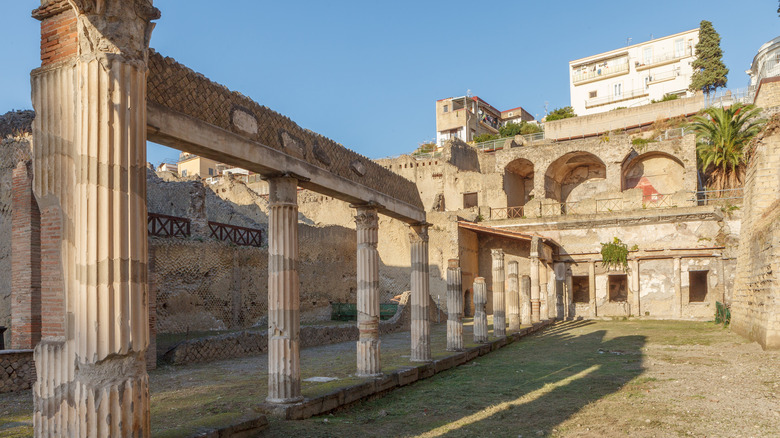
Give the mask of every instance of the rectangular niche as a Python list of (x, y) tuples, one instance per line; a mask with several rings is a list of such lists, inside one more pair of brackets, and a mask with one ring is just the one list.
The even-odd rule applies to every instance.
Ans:
[(589, 298), (590, 294), (589, 287), (589, 276), (572, 276), (572, 298), (574, 303), (589, 303)]
[(612, 274), (608, 276), (608, 284), (609, 302), (626, 302), (628, 297), (627, 280), (627, 274)]
[(689, 271), (689, 302), (705, 302), (707, 295), (707, 281), (708, 271)]

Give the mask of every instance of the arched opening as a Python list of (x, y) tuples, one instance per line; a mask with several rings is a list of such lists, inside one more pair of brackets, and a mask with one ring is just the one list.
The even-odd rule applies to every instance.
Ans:
[(603, 161), (593, 154), (586, 152), (579, 151), (565, 154), (551, 163), (545, 174), (545, 197), (563, 202), (575, 202), (582, 199), (591, 198), (600, 192), (604, 191), (604, 183), (606, 179), (606, 166)]
[(532, 162), (526, 159), (519, 158), (507, 164), (504, 174), (504, 188), (507, 198), (507, 206), (512, 207), (525, 205), (534, 186), (534, 167)]
[(660, 194), (670, 194), (683, 189), (684, 171), (684, 166), (680, 160), (673, 156), (662, 152), (650, 152), (645, 154), (627, 158), (624, 162), (622, 168), (622, 190), (641, 188), (645, 198)]

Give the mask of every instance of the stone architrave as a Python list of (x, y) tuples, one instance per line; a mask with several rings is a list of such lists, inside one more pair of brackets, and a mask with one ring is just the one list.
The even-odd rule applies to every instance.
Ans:
[(358, 211), (355, 217), (357, 237), (357, 303), (359, 338), (357, 342), (357, 375), (363, 377), (377, 376), (381, 375), (381, 363), (379, 329), (380, 312), (379, 299), (379, 255), (377, 250), (378, 238), (378, 218), (376, 206), (370, 205), (360, 206), (354, 206)]
[(506, 309), (508, 318), (509, 330), (511, 331), (515, 331), (519, 330), (521, 324), (520, 309), (519, 282), (518, 261), (510, 261), (508, 264), (508, 268), (506, 298)]
[(462, 274), (458, 259), (449, 259), (447, 271), (447, 311), (448, 315), (447, 328), (447, 351), (459, 351), (463, 350), (463, 325), (462, 323), (463, 309)]
[(268, 391), (267, 402), (280, 404), (297, 402), (303, 399), (301, 395), (300, 359), (300, 299), (299, 292), (300, 282), (297, 268), (298, 258), (298, 225), (297, 178), (287, 175), (269, 178), (268, 269)]
[(531, 277), (524, 275), (521, 279), (520, 285), (521, 295), (521, 311), (520, 318), (521, 325), (528, 325), (532, 324), (532, 315), (531, 292)]
[(493, 326), (494, 336), (506, 336), (506, 308), (505, 285), (504, 253), (502, 249), (491, 249), (492, 262), (493, 304)]
[(429, 309), (430, 298), (429, 293), (428, 233), (428, 223), (419, 223), (410, 226), (411, 260), (412, 269), (411, 278), (411, 361), (420, 362), (426, 362), (431, 360)]
[(485, 280), (483, 277), (476, 277), (473, 286), (474, 308), (475, 310), (473, 324), (473, 330), (474, 342), (480, 343), (484, 343), (488, 341), (488, 326), (486, 309), (487, 299), (487, 290)]
[[(149, 389), (144, 357), (149, 343), (147, 266), (146, 151), (146, 88), (147, 52), (153, 24), (159, 13), (150, 0), (71, 0), (57, 11), (76, 18), (74, 59), (60, 64), (73, 67), (59, 69), (60, 63), (33, 72), (33, 98), (39, 122), (34, 128), (36, 179), (36, 194), (42, 201), (42, 208), (61, 207), (63, 222), (70, 221), (62, 235), (68, 240), (62, 245), (63, 277), (68, 323), (63, 337), (46, 337), (35, 349), (37, 380), (34, 391), (34, 426), (36, 436), (73, 436), (94, 437), (117, 436), (150, 436)], [(45, 22), (52, 17), (39, 9), (36, 13)]]

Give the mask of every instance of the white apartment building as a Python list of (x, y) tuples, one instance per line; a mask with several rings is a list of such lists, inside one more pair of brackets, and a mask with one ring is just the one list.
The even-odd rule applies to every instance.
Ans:
[(780, 37), (776, 37), (760, 47), (752, 62), (750, 70), (745, 71), (750, 77), (749, 87), (751, 91), (755, 91), (762, 79), (773, 77), (780, 76)]
[(603, 112), (622, 107), (630, 107), (647, 104), (654, 100), (661, 100), (666, 94), (673, 94), (681, 97), (693, 95), (688, 89), (693, 71), (691, 65), (694, 59), (694, 47), (698, 42), (699, 28), (579, 59), (569, 62), (571, 105), (577, 115), (587, 115)]

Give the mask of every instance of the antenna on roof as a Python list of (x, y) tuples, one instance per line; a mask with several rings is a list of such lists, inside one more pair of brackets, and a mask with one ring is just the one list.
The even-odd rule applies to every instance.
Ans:
[(470, 89), (468, 89), (467, 92), (467, 97), (472, 97), (472, 94)]
[(627, 44), (625, 45), (629, 46), (631, 43), (632, 39), (631, 37), (627, 37), (627, 40), (626, 38)]

